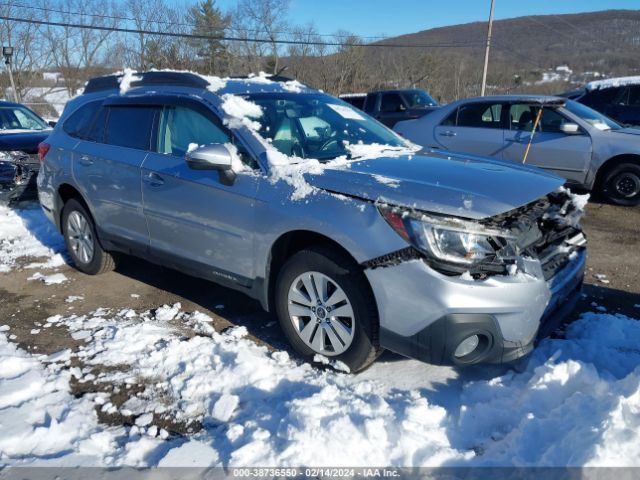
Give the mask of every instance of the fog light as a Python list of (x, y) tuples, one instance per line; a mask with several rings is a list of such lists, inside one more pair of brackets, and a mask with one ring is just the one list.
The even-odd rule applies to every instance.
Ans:
[(480, 342), (480, 339), (478, 335), (473, 335), (468, 337), (459, 344), (454, 353), (455, 358), (462, 358), (468, 355), (474, 351), (478, 346)]

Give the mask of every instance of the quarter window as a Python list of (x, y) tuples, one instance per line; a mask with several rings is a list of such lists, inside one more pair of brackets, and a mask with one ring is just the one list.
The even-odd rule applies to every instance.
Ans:
[(212, 119), (190, 108), (177, 106), (175, 107), (166, 107), (163, 111), (160, 123), (158, 139), (158, 151), (162, 153), (182, 156), (186, 154), (191, 144), (204, 145), (217, 143), (222, 145), (231, 141), (229, 134)]
[(145, 106), (113, 106), (109, 108), (108, 121), (105, 138), (106, 143), (113, 145), (142, 150), (150, 150), (150, 145), (151, 131), (155, 113), (158, 108)]
[(78, 138), (85, 138), (92, 123), (93, 118), (100, 107), (102, 103), (102, 100), (88, 103), (82, 106), (72, 114), (64, 121), (63, 130), (70, 136)]

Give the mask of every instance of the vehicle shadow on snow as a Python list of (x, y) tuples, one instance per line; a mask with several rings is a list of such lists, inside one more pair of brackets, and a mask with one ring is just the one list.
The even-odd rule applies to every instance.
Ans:
[[(117, 264), (116, 272), (132, 279), (149, 285), (159, 290), (167, 292), (179, 298), (177, 300), (183, 299), (214, 313), (234, 326), (244, 326), (252, 336), (274, 348), (288, 350), (287, 344), (282, 338), (275, 316), (263, 310), (259, 302), (242, 293), (206, 280), (193, 277), (172, 269), (159, 266), (138, 258), (125, 255)], [(167, 301), (164, 297), (160, 302)]]

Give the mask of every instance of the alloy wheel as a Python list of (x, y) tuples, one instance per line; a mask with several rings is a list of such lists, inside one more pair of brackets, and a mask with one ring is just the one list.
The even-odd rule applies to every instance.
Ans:
[(67, 221), (67, 234), (71, 248), (77, 259), (86, 265), (92, 261), (94, 254), (94, 242), (91, 227), (84, 215), (76, 210), (69, 214)]
[(302, 274), (295, 278), (289, 289), (288, 296), (288, 308), (289, 318), (301, 340), (316, 353), (329, 356), (339, 355), (347, 350), (353, 341), (355, 329), (355, 317), (351, 303), (343, 289), (332, 279), (326, 275), (319, 272), (311, 271)]

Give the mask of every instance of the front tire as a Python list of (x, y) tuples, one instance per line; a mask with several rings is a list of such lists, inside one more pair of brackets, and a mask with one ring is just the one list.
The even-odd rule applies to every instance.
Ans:
[(608, 201), (617, 205), (628, 206), (635, 206), (640, 204), (640, 165), (636, 163), (621, 163), (613, 168), (604, 176), (602, 184), (602, 195)]
[(102, 249), (97, 236), (94, 222), (85, 205), (76, 199), (70, 199), (64, 206), (62, 214), (62, 230), (67, 249), (77, 269), (86, 274), (93, 275), (101, 274), (115, 269), (115, 263), (111, 254)]
[(361, 371), (370, 365), (381, 352), (378, 341), (379, 322), (375, 301), (367, 280), (355, 262), (346, 255), (326, 247), (319, 246), (303, 250), (293, 255), (282, 268), (277, 280), (275, 295), (276, 310), (281, 327), (293, 348), (304, 358), (310, 362), (318, 354), (342, 362), (348, 366), (351, 372)]

